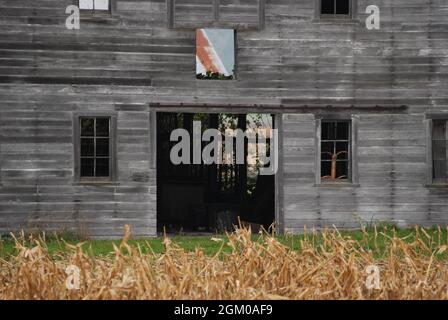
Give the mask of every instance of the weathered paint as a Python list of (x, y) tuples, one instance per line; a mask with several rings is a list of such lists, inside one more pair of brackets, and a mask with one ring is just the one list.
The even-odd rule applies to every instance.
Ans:
[[(327, 21), (315, 19), (315, 0), (114, 0), (112, 16), (81, 18), (81, 30), (67, 30), (65, 8), (75, 2), (70, 0), (0, 0), (0, 232), (28, 228), (84, 230), (89, 236), (114, 237), (121, 235), (123, 224), (130, 223), (137, 236), (155, 235), (156, 229), (156, 182), (151, 143), (150, 103), (170, 104), (179, 110), (190, 103), (196, 111), (202, 103), (216, 106), (205, 110), (230, 110), (246, 106), (277, 112), (282, 118), (281, 170), (283, 178), (278, 178), (278, 216), (286, 229), (297, 232), (305, 225), (319, 227), (335, 225), (342, 227), (358, 226), (358, 220), (402, 220), (408, 223), (434, 224), (447, 222), (448, 188), (427, 188), (427, 153), (425, 113), (448, 112), (448, 1), (441, 0), (358, 0), (356, 21)], [(109, 185), (82, 185), (74, 180), (73, 115), (87, 112), (109, 112), (117, 115), (117, 182)], [(337, 114), (357, 117), (356, 151), (359, 182), (350, 186), (334, 187), (316, 185), (315, 140), (316, 115)], [(197, 27), (232, 27), (237, 29), (236, 81), (204, 81), (195, 79), (195, 31)], [(381, 30), (368, 31), (365, 26), (365, 8), (373, 3), (381, 8)]]

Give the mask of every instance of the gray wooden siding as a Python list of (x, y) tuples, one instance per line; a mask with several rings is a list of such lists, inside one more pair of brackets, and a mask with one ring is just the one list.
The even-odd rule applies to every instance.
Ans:
[[(350, 22), (314, 21), (314, 0), (263, 0), (257, 1), (220, 0), (218, 16), (212, 11), (216, 4), (213, 0), (175, 0), (173, 24), (169, 23), (168, 0), (117, 0), (114, 16), (107, 18), (83, 18), (80, 30), (67, 30), (65, 9), (72, 0), (0, 0), (0, 233), (20, 228), (32, 228), (83, 230), (90, 235), (100, 237), (120, 236), (123, 223), (131, 223), (135, 235), (155, 235), (156, 193), (155, 168), (151, 167), (149, 103), (192, 103), (269, 105), (284, 113), (283, 169), (284, 173), (282, 203), (286, 228), (297, 232), (306, 224), (321, 227), (325, 225), (356, 226), (356, 214), (365, 219), (392, 219), (429, 224), (447, 222), (448, 188), (426, 188), (426, 163), (425, 112), (448, 111), (448, 2), (444, 0), (358, 0), (358, 21)], [(315, 188), (314, 113), (349, 112), (358, 115), (358, 148), (359, 186), (340, 188)], [(117, 113), (118, 178), (116, 184), (93, 186), (77, 184), (73, 176), (73, 114), (93, 111)], [(201, 81), (195, 79), (195, 22), (200, 26), (232, 27), (237, 29), (238, 81)], [(365, 9), (370, 3), (381, 7), (381, 31), (367, 31), (364, 25)]]
[(402, 225), (421, 224), (425, 225), (446, 224), (448, 208), (447, 190), (443, 188), (426, 188), (426, 141), (424, 121), (422, 115), (360, 115), (358, 123), (358, 134), (357, 149), (359, 179), (358, 184), (351, 186), (315, 186), (315, 169), (313, 128), (315, 124), (312, 116), (288, 114), (284, 117), (285, 138), (283, 145), (284, 152), (285, 224), (288, 230), (297, 231), (306, 226), (320, 228), (333, 225), (346, 228), (359, 227), (361, 222), (368, 224), (374, 221), (394, 221)]

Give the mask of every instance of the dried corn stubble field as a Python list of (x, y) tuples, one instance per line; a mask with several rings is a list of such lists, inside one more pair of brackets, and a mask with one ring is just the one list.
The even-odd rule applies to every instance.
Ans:
[[(193, 252), (187, 252), (168, 239), (164, 241), (166, 248), (163, 254), (150, 253), (139, 246), (128, 245), (129, 231), (128, 227), (120, 246), (114, 248), (114, 254), (109, 256), (95, 256), (84, 251), (81, 244), (76, 246), (68, 245), (67, 251), (54, 254), (49, 253), (44, 242), (38, 240), (28, 241), (16, 239), (17, 254), (0, 260), (0, 299), (448, 299), (447, 233), (440, 229), (432, 234), (418, 227), (411, 237), (401, 238), (396, 235), (375, 230), (373, 240), (364, 232), (365, 238), (356, 240), (342, 235), (336, 230), (308, 234), (301, 239), (300, 250), (294, 250), (280, 243), (276, 238), (265, 235), (254, 241), (249, 230), (239, 229), (228, 236), (228, 245), (232, 248), (230, 253), (220, 251), (211, 257), (198, 248)], [(66, 286), (67, 277), (66, 268), (72, 264), (80, 269), (80, 286), (78, 290), (69, 290)], [(367, 289), (366, 282), (368, 276), (366, 269), (373, 264), (380, 269), (380, 289)]]

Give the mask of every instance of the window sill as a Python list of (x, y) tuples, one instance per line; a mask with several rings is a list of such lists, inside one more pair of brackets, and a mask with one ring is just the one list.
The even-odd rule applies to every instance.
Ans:
[(324, 182), (317, 184), (314, 185), (314, 187), (323, 188), (353, 188), (360, 187), (360, 184), (358, 183), (346, 182), (337, 182), (327, 181), (329, 182)]
[(119, 24), (121, 21), (120, 17), (115, 15), (111, 15), (110, 13), (83, 13), (81, 12), (80, 18), (81, 22), (99, 22), (112, 25), (117, 24)]
[(80, 180), (75, 182), (74, 181), (73, 185), (78, 186), (118, 186), (119, 184), (119, 183), (114, 181), (108, 180)]
[(341, 24), (354, 25), (359, 24), (359, 19), (355, 18), (351, 18), (347, 16), (343, 17), (339, 17), (327, 16), (329, 17), (323, 16), (325, 17), (319, 17), (312, 20), (313, 23), (323, 23), (321, 24), (330, 23), (337, 23)]
[(448, 189), (448, 183), (433, 183), (431, 184), (425, 184), (426, 189), (427, 188), (442, 189)]
[(236, 79), (235, 75), (233, 79), (200, 79), (196, 77), (195, 78), (196, 81), (199, 82), (207, 81), (220, 83), (225, 82), (231, 83), (239, 80), (238, 79), (237, 77)]

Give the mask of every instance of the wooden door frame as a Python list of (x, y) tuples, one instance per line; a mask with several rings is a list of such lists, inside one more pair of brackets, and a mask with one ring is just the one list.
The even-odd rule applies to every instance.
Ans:
[[(150, 162), (150, 168), (157, 171), (157, 113), (166, 112), (191, 113), (222, 113), (239, 114), (258, 113), (273, 114), (274, 128), (278, 130), (278, 169), (275, 175), (275, 199), (274, 201), (276, 230), (280, 234), (284, 234), (285, 230), (284, 220), (283, 171), (283, 120), (282, 113), (271, 106), (252, 105), (230, 105), (190, 104), (167, 104), (151, 103), (149, 106), (150, 122), (149, 120)], [(157, 179), (156, 181), (156, 189), (157, 187)]]

